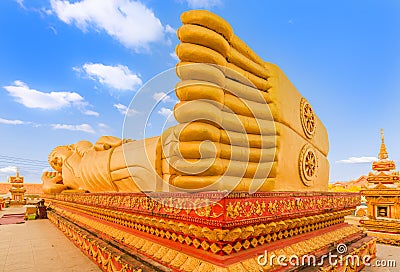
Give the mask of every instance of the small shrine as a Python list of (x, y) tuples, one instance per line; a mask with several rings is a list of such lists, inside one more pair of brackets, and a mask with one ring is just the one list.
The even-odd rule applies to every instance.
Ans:
[(378, 157), (378, 161), (373, 162), (372, 167), (373, 172), (368, 173), (368, 184), (367, 189), (361, 191), (361, 194), (367, 199), (367, 213), (368, 219), (360, 221), (361, 225), (367, 229), (369, 235), (378, 237), (378, 241), (382, 243), (400, 245), (400, 192), (399, 183), (400, 177), (399, 172), (395, 171), (396, 167), (395, 162), (389, 159), (384, 140), (384, 132), (381, 128), (381, 145)]
[(10, 191), (12, 195), (11, 204), (25, 204), (24, 195), (26, 191), (24, 187), (24, 177), (19, 175), (19, 171), (17, 168), (16, 175), (14, 176), (10, 176), (8, 180), (8, 181), (12, 186), (10, 190), (8, 191)]

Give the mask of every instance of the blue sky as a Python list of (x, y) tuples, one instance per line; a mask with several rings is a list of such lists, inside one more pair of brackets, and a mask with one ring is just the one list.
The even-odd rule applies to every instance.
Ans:
[[(348, 180), (368, 173), (371, 163), (369, 157), (376, 157), (379, 149), (380, 139), (379, 129), (384, 127), (389, 156), (396, 161), (400, 161), (400, 76), (400, 1), (346, 0), (325, 1), (313, 0), (249, 1), (203, 0), (138, 1), (118, 0), (45, 1), (1, 0), (0, 5), (0, 140), (2, 144), (0, 155), (0, 181), (4, 182), (17, 165), (27, 182), (40, 183), (41, 172), (46, 166), (47, 157), (52, 148), (58, 145), (69, 144), (85, 139), (95, 142), (100, 135), (108, 134), (121, 137), (124, 118), (128, 106), (138, 90), (157, 74), (174, 67), (177, 61), (173, 51), (178, 42), (174, 31), (181, 25), (179, 18), (180, 13), (191, 8), (206, 8), (222, 16), (233, 26), (234, 31), (264, 59), (280, 66), (297, 88), (309, 101), (328, 129), (330, 148), (331, 181)], [(153, 102), (163, 97), (156, 109), (149, 134), (159, 134), (159, 124), (163, 123), (173, 107), (176, 98), (158, 93), (147, 99)], [(132, 116), (141, 112), (134, 109), (127, 112)]]

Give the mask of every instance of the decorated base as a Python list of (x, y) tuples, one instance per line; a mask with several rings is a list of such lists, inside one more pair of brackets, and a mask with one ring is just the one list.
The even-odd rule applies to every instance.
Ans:
[(24, 200), (11, 200), (10, 203), (10, 205), (14, 206), (21, 205), (25, 205), (26, 203), (26, 201)]
[(368, 230), (367, 232), (368, 236), (376, 237), (378, 243), (386, 244), (396, 246), (400, 246), (400, 221), (396, 220), (376, 220), (371, 219), (367, 220), (360, 220), (361, 225)]
[[(391, 245), (400, 246), (400, 207), (399, 202), (400, 190), (395, 182), (389, 186), (386, 183), (384, 179), (388, 179), (391, 183), (394, 179), (398, 179), (398, 176), (384, 176), (380, 177), (382, 182), (372, 188), (363, 190), (361, 192), (366, 198), (368, 205), (368, 217), (370, 218), (360, 220), (360, 225), (367, 230), (368, 235), (378, 237), (377, 242)], [(384, 214), (379, 213), (380, 209), (384, 209)], [(386, 162), (383, 163), (390, 163), (390, 161)], [(379, 165), (374, 163), (375, 165)]]
[[(251, 195), (244, 193), (232, 193), (222, 199), (222, 193), (211, 192), (195, 194), (175, 193), (154, 193), (147, 195), (138, 193), (67, 194), (47, 195), (46, 202), (52, 210), (47, 216), (53, 222), (105, 271), (245, 271), (275, 270), (280, 271), (310, 266), (302, 263), (288, 262), (292, 255), (300, 258), (308, 254), (315, 256), (317, 265), (327, 272), (334, 268), (345, 271), (348, 265), (344, 262), (329, 263), (322, 256), (329, 254), (337, 254), (337, 245), (344, 244), (347, 250), (343, 254), (375, 257), (375, 239), (368, 237), (356, 227), (344, 223), (344, 216), (351, 214), (359, 203), (359, 195), (350, 193), (278, 192), (258, 193)], [(283, 256), (279, 262), (275, 259), (268, 259), (272, 255)], [(350, 267), (354, 271), (361, 269), (362, 265)]]

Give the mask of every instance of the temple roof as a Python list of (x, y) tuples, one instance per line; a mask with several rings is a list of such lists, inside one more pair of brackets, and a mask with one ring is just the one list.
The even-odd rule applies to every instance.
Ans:
[(24, 183), (24, 177), (19, 175), (19, 170), (17, 167), (16, 174), (15, 176), (9, 176), (8, 181), (9, 183), (14, 184), (20, 183)]
[(378, 159), (381, 160), (388, 159), (388, 154), (384, 140), (384, 130), (382, 129), (380, 130), (381, 134), (381, 142), (380, 151), (378, 155)]
[(378, 161), (372, 162), (372, 168), (373, 172), (370, 172), (368, 176), (368, 182), (376, 184), (379, 183), (393, 184), (398, 182), (400, 178), (399, 172), (395, 172), (396, 166), (394, 161), (388, 159), (388, 154), (384, 140), (384, 130), (382, 129), (380, 130), (381, 136), (381, 143), (380, 150), (378, 156)]

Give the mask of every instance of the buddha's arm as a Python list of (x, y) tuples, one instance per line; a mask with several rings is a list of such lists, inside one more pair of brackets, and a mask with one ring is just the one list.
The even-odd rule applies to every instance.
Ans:
[(95, 142), (94, 149), (97, 151), (102, 151), (107, 150), (114, 147), (121, 146), (123, 142), (122, 139), (119, 138), (114, 136), (101, 136), (96, 143)]
[(111, 179), (118, 191), (138, 191), (139, 189), (143, 191), (152, 191), (156, 190), (156, 181), (158, 178), (157, 167), (160, 167), (157, 161), (161, 162), (161, 156), (158, 151), (159, 137), (153, 137), (151, 138), (129, 142), (115, 148), (110, 157), (110, 173)]

